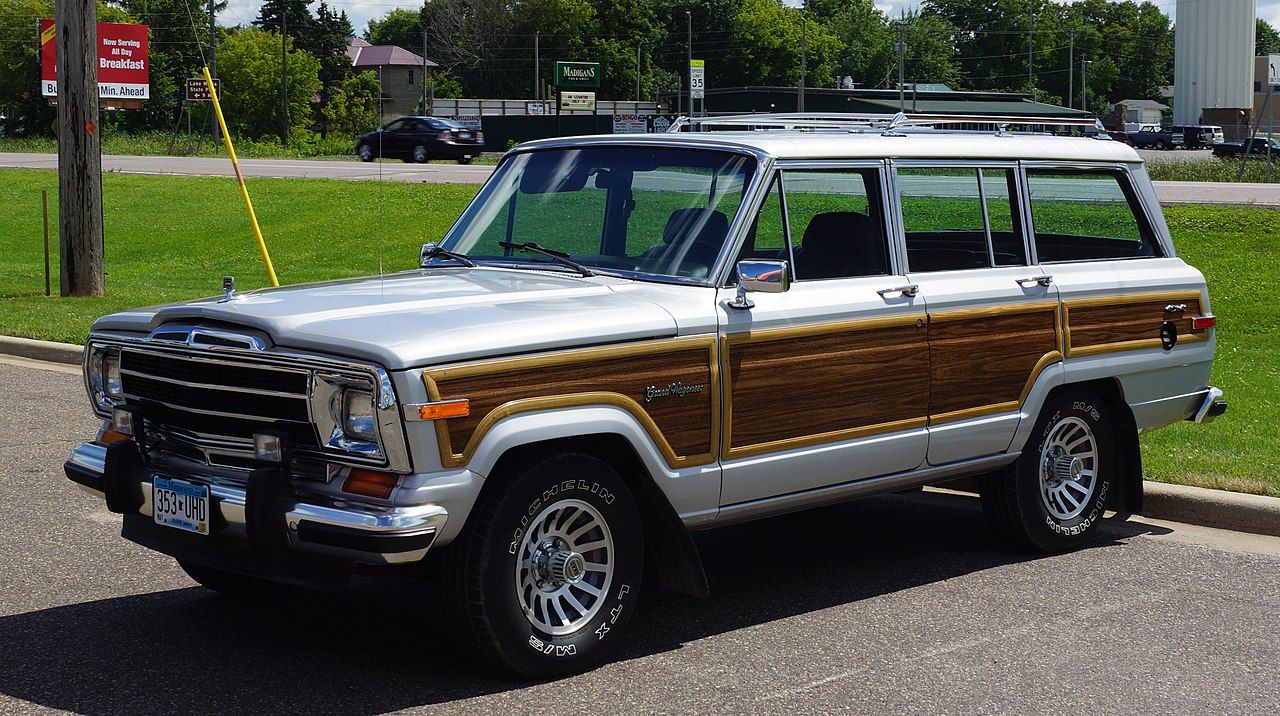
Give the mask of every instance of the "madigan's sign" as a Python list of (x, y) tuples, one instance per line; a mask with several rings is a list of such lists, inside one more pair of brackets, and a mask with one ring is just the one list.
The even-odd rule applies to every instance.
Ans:
[[(97, 52), (99, 97), (105, 99), (122, 99), (149, 100), (149, 59), (148, 26), (136, 24), (98, 22), (97, 27)], [(57, 97), (56, 29), (53, 20), (39, 20), (39, 30), (41, 69), (41, 94), (47, 97)]]
[(555, 66), (555, 86), (559, 88), (572, 89), (594, 89), (600, 86), (601, 69), (599, 63), (589, 62), (574, 62), (556, 61)]

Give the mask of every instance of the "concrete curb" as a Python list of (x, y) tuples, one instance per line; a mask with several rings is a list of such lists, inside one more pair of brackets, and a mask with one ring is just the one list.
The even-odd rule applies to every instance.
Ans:
[(6, 354), (35, 360), (78, 365), (83, 361), (83, 346), (72, 344), (5, 336), (0, 336), (0, 354)]
[(1264, 535), (1280, 536), (1280, 498), (1195, 487), (1146, 481), (1143, 516), (1151, 518)]

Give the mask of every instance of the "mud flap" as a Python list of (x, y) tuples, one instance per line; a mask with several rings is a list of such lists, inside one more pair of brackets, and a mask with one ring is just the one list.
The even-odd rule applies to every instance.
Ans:
[(115, 514), (136, 514), (143, 504), (143, 496), (137, 475), (143, 464), (139, 446), (131, 440), (112, 443), (107, 446), (101, 485), (107, 509)]

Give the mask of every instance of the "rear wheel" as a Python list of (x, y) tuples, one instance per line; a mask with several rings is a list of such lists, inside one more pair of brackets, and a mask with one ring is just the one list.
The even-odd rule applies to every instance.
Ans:
[(1153, 147), (1157, 150), (1164, 150), (1168, 148), (1167, 143), (1163, 140), (1156, 140)]
[(579, 672), (600, 660), (620, 636), (635, 607), (644, 561), (642, 528), (635, 502), (619, 474), (608, 464), (592, 455), (560, 452), (500, 477), (474, 512), (465, 532), (449, 547), (443, 572), (443, 592), (456, 638), (482, 660), (501, 669), (532, 677), (547, 677)]
[(1018, 460), (1009, 467), (983, 477), (981, 481), (982, 505), (991, 527), (1001, 536), (1020, 546), (1046, 552), (1062, 551), (1080, 546), (1085, 536), (1103, 517), (1108, 494), (1114, 489), (1115, 471), (1114, 425), (1097, 393), (1082, 387), (1075, 387), (1052, 394), (1043, 407), (1032, 434)]

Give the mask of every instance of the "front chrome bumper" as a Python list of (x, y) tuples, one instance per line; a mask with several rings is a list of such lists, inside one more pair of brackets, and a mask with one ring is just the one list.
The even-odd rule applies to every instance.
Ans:
[[(435, 505), (388, 507), (325, 497), (292, 495), (282, 501), (251, 496), (252, 484), (240, 486), (206, 476), (160, 472), (139, 464), (113, 466), (112, 447), (91, 441), (73, 449), (64, 467), (67, 477), (85, 490), (106, 500), (109, 510), (152, 518), (152, 485), (157, 474), (208, 485), (210, 491), (212, 534), (198, 539), (242, 547), (286, 550), (333, 558), (349, 564), (393, 565), (419, 561), (423, 558), (448, 520), (445, 508)], [(187, 533), (164, 527), (158, 534), (185, 538)], [(260, 536), (270, 532), (280, 539), (269, 540)]]

